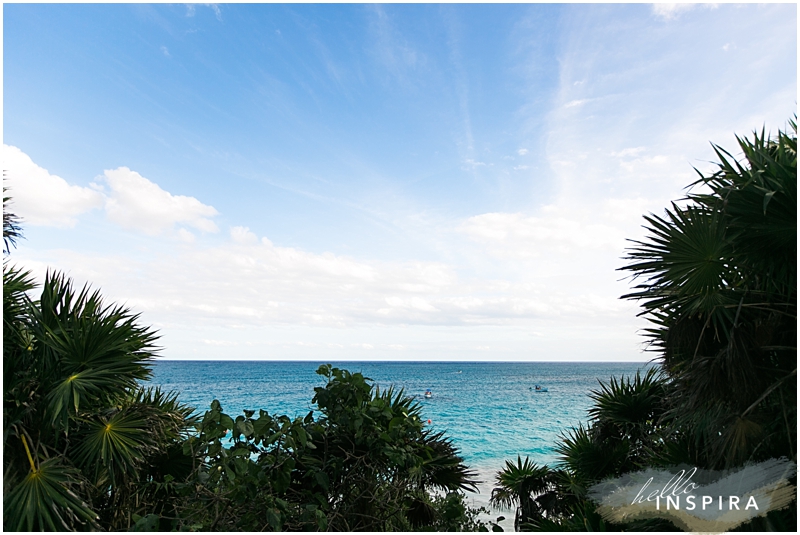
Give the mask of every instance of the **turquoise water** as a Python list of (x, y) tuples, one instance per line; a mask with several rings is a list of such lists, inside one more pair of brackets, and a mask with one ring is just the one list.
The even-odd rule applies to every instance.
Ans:
[[(460, 449), (465, 460), (484, 482), (474, 500), (476, 506), (487, 504), (495, 474), (507, 459), (529, 456), (539, 464), (553, 464), (557, 460), (553, 449), (559, 435), (570, 427), (586, 422), (590, 390), (598, 388), (598, 379), (631, 374), (646, 367), (645, 363), (393, 362), (330, 362), (335, 366), (364, 374), (383, 388), (393, 385), (416, 397), (422, 407), (422, 417), (438, 430), (445, 430)], [(314, 387), (325, 385), (325, 379), (315, 373), (321, 362), (275, 361), (157, 361), (154, 366), (153, 383), (181, 393), (180, 400), (202, 410), (207, 409), (212, 400), (218, 399), (227, 413), (234, 416), (244, 409), (266, 409), (272, 414), (304, 416), (314, 408), (311, 403)], [(546, 393), (533, 390), (536, 383), (548, 388)], [(429, 399), (422, 397), (426, 389), (432, 389), (433, 397)]]
[[(644, 365), (640, 363), (606, 363), (376, 362), (333, 362), (334, 366), (361, 372), (383, 388), (393, 384), (419, 399), (424, 420), (430, 419), (434, 428), (445, 430), (461, 449), (466, 461), (477, 466), (496, 464), (504, 459), (527, 455), (539, 463), (555, 462), (553, 447), (558, 435), (566, 428), (585, 421), (589, 403), (588, 392), (598, 387), (598, 378), (607, 379), (613, 375), (631, 374)], [(180, 400), (205, 411), (213, 399), (219, 399), (228, 414), (237, 415), (244, 409), (266, 409), (272, 414), (304, 416), (312, 409), (313, 388), (324, 384), (325, 380), (314, 372), (321, 363), (306, 362), (244, 361), (225, 362), (209, 361), (158, 361), (154, 366), (153, 383), (181, 393)], [(531, 389), (536, 383), (548, 387), (548, 393), (538, 393)], [(434, 394), (427, 400), (422, 395), (428, 387)]]

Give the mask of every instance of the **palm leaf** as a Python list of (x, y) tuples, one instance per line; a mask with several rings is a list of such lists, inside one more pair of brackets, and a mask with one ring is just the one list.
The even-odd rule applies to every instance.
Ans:
[(95, 406), (108, 406), (125, 397), (129, 392), (138, 388), (138, 381), (149, 378), (150, 372), (147, 362), (153, 356), (155, 333), (136, 324), (138, 316), (121, 307), (104, 306), (98, 292), (90, 293), (87, 286), (77, 293), (73, 288), (72, 283), (61, 274), (48, 272), (44, 283), (40, 300), (30, 306), (31, 332), (38, 342), (36, 357), (49, 381), (46, 385), (48, 405), (46, 411), (52, 424), (59, 429), (67, 429), (70, 416)]
[(63, 531), (74, 530), (84, 525), (94, 526), (98, 516), (70, 488), (77, 476), (77, 471), (63, 465), (54, 457), (41, 462), (38, 468), (31, 470), (9, 493), (4, 501), (4, 528), (13, 531), (32, 531), (36, 530)]
[(86, 430), (83, 434), (81, 442), (76, 451), (76, 459), (79, 464), (97, 472), (103, 469), (108, 472), (112, 484), (120, 477), (134, 473), (146, 458), (148, 453), (155, 450), (155, 442), (152, 434), (146, 425), (146, 421), (134, 412), (120, 411), (109, 417), (101, 417), (85, 421)]
[(22, 234), (20, 224), (20, 219), (17, 215), (10, 211), (9, 206), (11, 203), (11, 198), (5, 195), (7, 188), (3, 186), (3, 228), (4, 254), (9, 254), (11, 247), (15, 247), (18, 239), (22, 238)]

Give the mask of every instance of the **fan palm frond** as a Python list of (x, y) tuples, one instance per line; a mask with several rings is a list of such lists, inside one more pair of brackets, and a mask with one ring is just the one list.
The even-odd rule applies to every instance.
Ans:
[(7, 188), (3, 186), (3, 240), (4, 244), (3, 253), (9, 255), (11, 247), (16, 247), (16, 241), (23, 237), (20, 224), (20, 219), (17, 215), (10, 211), (11, 198), (5, 195)]
[(84, 526), (92, 527), (96, 525), (97, 516), (86, 503), (73, 492), (71, 487), (79, 476), (76, 470), (62, 464), (55, 458), (44, 459), (37, 467), (32, 466), (28, 473), (8, 494), (4, 500), (5, 515), (12, 515), (11, 524), (5, 524), (6, 529), (21, 531), (47, 530), (52, 531), (69, 531), (78, 529)]

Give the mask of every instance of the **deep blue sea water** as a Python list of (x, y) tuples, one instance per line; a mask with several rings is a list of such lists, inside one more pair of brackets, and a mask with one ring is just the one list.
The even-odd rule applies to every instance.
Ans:
[[(586, 422), (590, 404), (589, 391), (598, 388), (598, 379), (631, 374), (647, 367), (646, 363), (462, 362), (352, 362), (330, 362), (335, 366), (364, 374), (383, 388), (393, 385), (416, 397), (422, 406), (422, 418), (438, 430), (445, 430), (460, 449), (466, 461), (486, 482), (475, 502), (478, 506), (486, 504), (495, 472), (502, 467), (506, 459), (529, 456), (539, 464), (554, 464), (557, 459), (553, 450), (559, 435), (570, 427)], [(162, 361), (155, 362), (152, 383), (180, 393), (180, 399), (200, 410), (206, 410), (213, 399), (218, 399), (226, 412), (234, 417), (244, 409), (266, 409), (272, 414), (304, 416), (314, 408), (311, 403), (314, 387), (325, 385), (325, 378), (314, 373), (322, 362), (279, 361)], [(532, 389), (537, 384), (547, 387), (549, 392), (539, 393)], [(433, 397), (426, 400), (422, 395), (426, 389), (432, 389)]]

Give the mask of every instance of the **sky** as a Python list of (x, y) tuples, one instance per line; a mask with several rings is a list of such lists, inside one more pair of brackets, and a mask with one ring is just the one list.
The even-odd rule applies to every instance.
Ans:
[(713, 142), (738, 155), (734, 134), (784, 129), (797, 108), (797, 8), (795, 4), (729, 4), (283, 5), (7, 4), (3, 6), (3, 170), (25, 237), (8, 258), (43, 279), (48, 269), (66, 272), (78, 286), (89, 283), (111, 302), (123, 303), (160, 333), (160, 356), (167, 359), (606, 361), (646, 361), (656, 356), (645, 350), (638, 304), (620, 299), (633, 285), (620, 271), (630, 239), (643, 238), (643, 214), (660, 213), (701, 173), (713, 170)]

